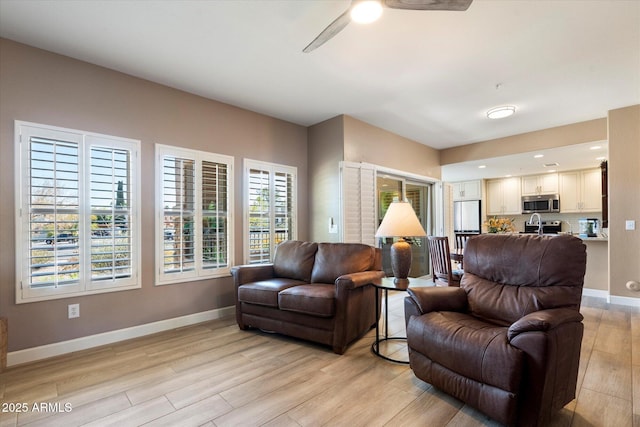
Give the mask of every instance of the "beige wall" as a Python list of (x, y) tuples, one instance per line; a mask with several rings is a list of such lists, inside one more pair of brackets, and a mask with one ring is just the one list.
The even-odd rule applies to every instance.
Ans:
[(418, 175), (439, 179), (441, 175), (438, 150), (400, 136), (345, 115), (341, 115), (310, 127), (308, 132), (309, 156), (310, 220), (312, 241), (338, 241), (341, 233), (331, 234), (327, 231), (330, 216), (339, 224), (341, 216), (339, 166), (340, 161), (372, 164), (412, 175)]
[(344, 116), (344, 160), (354, 162), (364, 162), (423, 176), (431, 177), (439, 180), (441, 176), (440, 157), (440, 151), (366, 123), (349, 116)]
[(310, 127), (308, 133), (308, 149), (309, 157), (308, 162), (309, 186), (311, 197), (309, 198), (310, 226), (311, 241), (338, 242), (340, 237), (340, 233), (329, 233), (329, 218), (333, 218), (335, 224), (339, 225), (341, 216), (340, 191), (340, 175), (339, 164), (344, 158), (344, 116), (338, 116)]
[[(247, 158), (296, 166), (299, 173), (299, 238), (308, 239), (307, 156), (307, 128), (213, 101), (69, 58), (0, 39), (0, 201), (0, 237), (0, 315), (9, 317), (9, 351), (13, 351), (233, 305), (235, 300), (230, 277), (226, 278), (157, 287), (153, 285), (154, 249), (154, 143), (180, 146), (235, 156), (235, 263), (242, 261), (242, 159)], [(15, 301), (14, 134), (14, 120), (21, 120), (142, 140), (142, 289), (16, 305)], [(71, 303), (80, 303), (81, 318), (67, 320), (67, 305)]]
[(445, 149), (440, 151), (440, 164), (444, 165), (474, 160), (484, 159), (513, 154), (524, 153), (544, 149), (603, 140), (607, 140), (607, 118), (602, 118), (583, 122), (535, 131), (517, 135)]
[[(609, 186), (609, 245), (610, 293), (614, 296), (640, 297), (639, 293), (627, 290), (625, 286), (626, 282), (632, 280), (640, 283), (640, 104), (629, 107), (609, 111), (608, 118), (609, 160), (608, 168)], [(633, 231), (625, 230), (625, 220), (635, 220), (637, 228)]]

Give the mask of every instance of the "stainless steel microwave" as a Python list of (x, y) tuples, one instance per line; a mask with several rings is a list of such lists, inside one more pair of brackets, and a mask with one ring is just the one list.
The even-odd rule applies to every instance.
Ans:
[(560, 212), (560, 203), (558, 194), (546, 194), (548, 195), (525, 196), (522, 197), (522, 214), (530, 214), (536, 212), (540, 213), (551, 212)]

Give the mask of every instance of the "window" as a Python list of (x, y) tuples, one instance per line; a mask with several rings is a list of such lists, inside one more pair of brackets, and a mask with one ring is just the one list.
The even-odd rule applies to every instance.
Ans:
[(245, 160), (245, 263), (254, 264), (272, 262), (275, 246), (282, 241), (296, 239), (297, 235), (296, 224), (296, 191), (297, 171), (295, 167), (286, 166), (250, 160)]
[(232, 262), (232, 236), (233, 226), (232, 222), (233, 192), (232, 180), (233, 158), (228, 156), (161, 145), (157, 145), (157, 193), (161, 199), (157, 204), (156, 261), (157, 270), (156, 284), (166, 284), (229, 275)]
[(16, 245), (17, 251), (17, 303), (136, 288), (141, 287), (138, 275), (140, 242), (138, 205), (139, 195), (139, 141), (24, 122), (16, 121), (16, 169), (18, 173), (16, 205), (17, 209)]

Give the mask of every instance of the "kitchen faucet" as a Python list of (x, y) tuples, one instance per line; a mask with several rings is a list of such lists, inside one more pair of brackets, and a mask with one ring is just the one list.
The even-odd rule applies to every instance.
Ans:
[(531, 216), (529, 222), (530, 225), (533, 225), (533, 218), (536, 217), (537, 217), (538, 221), (538, 235), (543, 235), (543, 230), (541, 218), (540, 214), (536, 212), (534, 212)]

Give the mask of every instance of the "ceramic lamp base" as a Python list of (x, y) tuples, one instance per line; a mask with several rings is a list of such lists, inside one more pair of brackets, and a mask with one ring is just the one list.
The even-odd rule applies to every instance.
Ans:
[(408, 283), (408, 276), (410, 271), (412, 256), (411, 245), (402, 239), (400, 239), (391, 246), (390, 254), (392, 270), (395, 278), (394, 282), (398, 284), (401, 283)]

